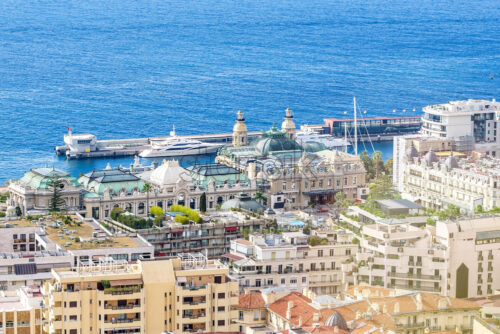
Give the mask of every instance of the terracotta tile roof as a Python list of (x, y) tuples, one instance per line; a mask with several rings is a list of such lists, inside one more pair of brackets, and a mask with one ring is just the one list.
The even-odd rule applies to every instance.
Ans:
[[(473, 302), (465, 300), (440, 296), (435, 294), (422, 292), (399, 295), (385, 296), (385, 291), (383, 291), (385, 297), (376, 297), (347, 302), (336, 307), (330, 308), (317, 309), (312, 303), (310, 299), (297, 292), (293, 292), (283, 297), (268, 305), (268, 310), (275, 313), (295, 326), (300, 325), (310, 327), (315, 323), (324, 324), (330, 315), (337, 311), (343, 317), (346, 322), (355, 321), (355, 325), (352, 334), (363, 333), (370, 329), (377, 328), (394, 329), (395, 327), (393, 316), (408, 313), (420, 312), (419, 307), (419, 298), (421, 301), (421, 311), (439, 311), (440, 301), (446, 305), (446, 309), (475, 309), (479, 310), (480, 306)], [(292, 305), (290, 312), (290, 317), (287, 317), (287, 310), (289, 305)], [(319, 318), (314, 321), (313, 320), (315, 312)], [(369, 318), (363, 316), (372, 313)]]
[(319, 327), (304, 327), (302, 328), (306, 330), (311, 334), (333, 334), (331, 333), (338, 334), (347, 334), (350, 332), (348, 331), (337, 328), (336, 329), (332, 327), (328, 326), (321, 326)]
[(363, 290), (368, 290), (371, 298), (377, 294), (381, 297), (386, 296), (390, 296), (390, 295), (395, 293), (395, 290), (382, 287), (366, 286), (362, 285), (360, 286), (352, 286), (348, 288), (345, 292), (347, 294), (351, 296), (355, 297), (355, 295), (354, 291), (357, 290), (359, 294), (363, 292)]
[(252, 244), (253, 246), (253, 243), (245, 239), (241, 238), (237, 239), (236, 238), (235, 242), (238, 243), (245, 245), (251, 246)]
[(260, 292), (252, 292), (248, 293), (239, 295), (238, 302), (238, 304), (233, 307), (251, 309), (261, 308), (265, 308), (265, 302)]

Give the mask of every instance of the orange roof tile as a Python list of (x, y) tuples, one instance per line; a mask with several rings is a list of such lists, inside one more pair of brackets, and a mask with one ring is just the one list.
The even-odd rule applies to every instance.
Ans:
[(259, 308), (265, 308), (265, 302), (260, 292), (252, 292), (248, 293), (239, 295), (238, 302), (238, 304), (233, 307), (242, 308), (252, 309)]

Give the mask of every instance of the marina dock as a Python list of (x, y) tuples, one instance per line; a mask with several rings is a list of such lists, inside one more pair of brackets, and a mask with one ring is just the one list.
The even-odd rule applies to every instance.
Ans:
[[(64, 155), (69, 159), (81, 159), (134, 156), (139, 155), (142, 151), (150, 149), (152, 143), (168, 139), (169, 136), (123, 139), (97, 140), (97, 136), (90, 134), (72, 134), (70, 128), (68, 134), (63, 137), (66, 145), (54, 147), (57, 155)], [(421, 129), (421, 116), (407, 116), (405, 117), (388, 117), (362, 118), (358, 120), (358, 142), (373, 141), (390, 141), (395, 136), (416, 133)], [(335, 138), (343, 138), (346, 132), (352, 135), (354, 128), (353, 119), (339, 119), (331, 118), (324, 120), (326, 124), (310, 125), (303, 125), (302, 129), (306, 128), (318, 134), (329, 135)], [(232, 143), (232, 133), (221, 133), (217, 134), (205, 134), (176, 136), (180, 138), (197, 140), (208, 143), (215, 143), (227, 145)], [(259, 136), (261, 132), (248, 132), (248, 139), (251, 140)]]

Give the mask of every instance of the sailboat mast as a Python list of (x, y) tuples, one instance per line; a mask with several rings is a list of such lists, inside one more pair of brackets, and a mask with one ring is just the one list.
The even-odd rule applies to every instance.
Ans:
[(358, 149), (357, 130), (357, 116), (356, 99), (354, 95), (353, 99), (354, 111), (354, 151), (355, 155), (358, 155)]

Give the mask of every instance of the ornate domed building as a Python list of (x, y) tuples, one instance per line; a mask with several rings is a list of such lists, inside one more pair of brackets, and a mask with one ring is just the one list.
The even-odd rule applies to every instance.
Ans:
[(250, 180), (255, 180), (262, 191), (266, 192), (267, 203), (271, 204), (272, 209), (294, 209), (303, 208), (311, 204), (322, 204), (333, 203), (335, 193), (343, 191), (349, 199), (354, 200), (367, 195), (365, 180), (366, 172), (359, 158), (347, 153), (329, 150), (325, 145), (317, 142), (306, 142), (301, 145), (295, 139), (295, 127), (291, 110), (287, 108), (281, 131), (274, 126), (247, 145), (238, 145), (241, 141), (240, 135), (243, 124), (242, 113), (238, 113), (237, 122), (234, 127), (233, 136), (237, 141), (231, 146), (227, 146), (220, 149), (216, 158), (216, 162), (232, 167), (246, 174)]

